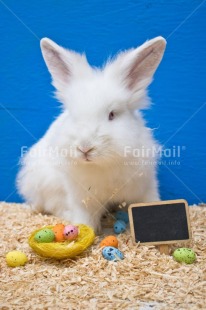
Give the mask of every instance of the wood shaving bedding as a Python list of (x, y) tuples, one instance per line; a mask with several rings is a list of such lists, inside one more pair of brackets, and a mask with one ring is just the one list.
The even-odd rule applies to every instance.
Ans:
[[(1, 202), (0, 207), (0, 225), (1, 229), (0, 240), (0, 309), (4, 310), (9, 309), (89, 309), (126, 309), (130, 310), (137, 309), (176, 309), (180, 310), (189, 309), (206, 309), (206, 206), (194, 206), (189, 208), (193, 237), (191, 244), (182, 243), (181, 247), (185, 245), (193, 248), (197, 255), (197, 262), (191, 265), (180, 264), (174, 261), (172, 256), (161, 255), (155, 246), (147, 246), (133, 245), (129, 230), (118, 236), (119, 248), (125, 255), (125, 260), (118, 262), (109, 262), (102, 257), (99, 243), (102, 237), (96, 237), (95, 242), (84, 254), (74, 260), (68, 259), (61, 261), (39, 257), (30, 248), (27, 241), (28, 237), (32, 231), (47, 225), (53, 225), (60, 222), (65, 222), (53, 216), (34, 213), (25, 204), (14, 204)], [(29, 262), (23, 267), (11, 268), (6, 265), (5, 254), (13, 250), (21, 250), (28, 256)]]

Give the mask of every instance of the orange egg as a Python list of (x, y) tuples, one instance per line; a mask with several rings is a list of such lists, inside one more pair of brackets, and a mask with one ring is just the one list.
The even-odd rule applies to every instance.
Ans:
[(116, 248), (118, 248), (118, 241), (116, 237), (111, 235), (112, 236), (108, 236), (101, 241), (100, 246), (101, 247), (112, 246)]
[(64, 237), (63, 233), (65, 226), (66, 225), (61, 224), (57, 224), (52, 228), (54, 229), (52, 229), (55, 235), (55, 241), (60, 242), (61, 242), (65, 240)]

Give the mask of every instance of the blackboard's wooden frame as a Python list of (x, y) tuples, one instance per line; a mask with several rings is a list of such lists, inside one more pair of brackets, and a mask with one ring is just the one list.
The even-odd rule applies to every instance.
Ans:
[(179, 240), (162, 241), (154, 242), (140, 242), (141, 245), (159, 245), (172, 244), (182, 242), (190, 241), (192, 237), (191, 226), (190, 222), (188, 205), (187, 201), (183, 199), (177, 199), (177, 200), (157, 201), (156, 202), (142, 203), (131, 204), (128, 209), (129, 220), (130, 224), (130, 229), (132, 237), (133, 243), (137, 244), (136, 243), (135, 235), (134, 226), (132, 214), (132, 208), (143, 207), (151, 206), (168, 204), (177, 203), (184, 203), (186, 212), (187, 222), (189, 237), (189, 239)]

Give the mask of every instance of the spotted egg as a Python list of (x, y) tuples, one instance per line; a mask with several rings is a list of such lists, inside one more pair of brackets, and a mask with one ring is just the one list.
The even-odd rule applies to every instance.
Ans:
[(64, 241), (64, 233), (63, 235), (64, 231), (65, 225), (64, 225), (60, 223), (61, 224), (56, 224), (52, 229), (55, 235), (55, 241), (60, 242)]
[(11, 267), (15, 267), (24, 266), (27, 262), (28, 261), (27, 257), (23, 252), (15, 250), (15, 251), (8, 252), (6, 255), (6, 259), (7, 265)]
[(116, 237), (117, 236), (111, 236), (113, 235), (109, 236), (108, 236), (101, 241), (100, 246), (101, 247), (111, 246), (117, 248), (118, 248), (118, 241)]
[(69, 241), (75, 240), (78, 236), (78, 227), (73, 225), (67, 225), (66, 227), (65, 225), (64, 232), (64, 238), (67, 240), (71, 240)]
[(187, 264), (191, 264), (195, 262), (196, 258), (196, 254), (195, 253), (192, 249), (186, 248), (178, 248), (180, 249), (176, 249), (173, 253), (173, 258), (178, 262), (183, 262)]
[(44, 228), (46, 229), (42, 229), (36, 233), (34, 237), (35, 241), (39, 242), (40, 243), (48, 243), (54, 241), (55, 237), (55, 235), (53, 231), (51, 230), (53, 229)]
[(125, 222), (127, 224), (129, 221), (128, 213), (124, 211), (120, 210), (121, 211), (117, 211), (115, 215), (115, 217), (117, 220), (121, 220)]
[(126, 229), (126, 224), (125, 222), (121, 220), (117, 220), (114, 224), (113, 228), (115, 233), (118, 234), (123, 233)]
[(115, 247), (107, 246), (103, 248), (102, 253), (103, 257), (108, 260), (111, 261), (116, 261), (123, 260), (124, 258), (124, 256), (122, 252), (116, 248)]

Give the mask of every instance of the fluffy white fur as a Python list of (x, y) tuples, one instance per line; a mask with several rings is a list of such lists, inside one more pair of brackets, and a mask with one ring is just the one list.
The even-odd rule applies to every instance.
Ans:
[[(52, 124), (43, 137), (31, 148), (22, 161), (22, 166), (17, 179), (17, 186), (23, 197), (39, 211), (51, 213), (74, 223), (84, 223), (90, 225), (97, 231), (100, 227), (100, 218), (110, 204), (118, 204), (124, 201), (128, 203), (135, 202), (144, 202), (160, 200), (156, 172), (155, 157), (151, 150), (157, 146), (150, 129), (146, 127), (139, 109), (144, 108), (148, 103), (146, 89), (152, 80), (153, 75), (161, 60), (165, 49), (166, 41), (161, 37), (157, 37), (137, 48), (122, 52), (114, 59), (109, 61), (102, 69), (92, 68), (88, 63), (85, 56), (63, 48), (47, 38), (41, 39), (41, 47), (44, 59), (52, 76), (57, 98), (63, 103), (63, 112)], [(148, 154), (143, 150), (150, 150)], [(137, 154), (141, 148), (143, 151)]]

